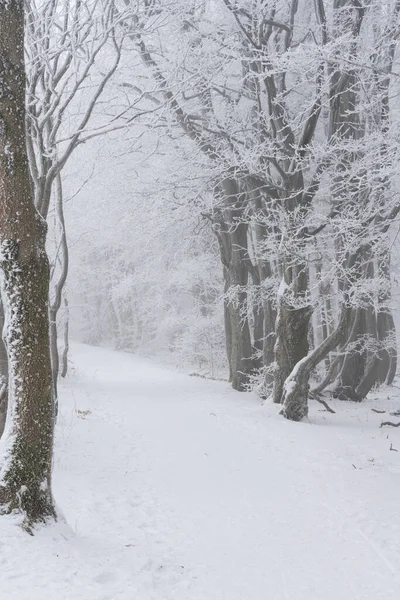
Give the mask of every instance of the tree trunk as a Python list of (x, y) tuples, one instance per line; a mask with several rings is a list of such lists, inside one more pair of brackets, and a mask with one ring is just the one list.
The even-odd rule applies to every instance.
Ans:
[[(0, 337), (0, 438), (2, 435), (4, 430), (7, 412), (8, 396), (8, 365), (7, 352), (1, 334)], [(0, 299), (0, 330), (2, 333), (4, 326), (4, 314), (3, 305)]]
[(64, 340), (64, 346), (62, 355), (61, 360), (61, 372), (60, 374), (62, 378), (66, 377), (68, 370), (69, 341), (69, 312), (68, 301), (66, 297), (64, 297), (65, 314), (64, 331), (63, 342)]
[(290, 306), (286, 301), (283, 293), (278, 299), (278, 312), (276, 333), (277, 339), (275, 346), (275, 355), (276, 365), (274, 383), (273, 399), (275, 403), (281, 403), (283, 400), (285, 382), (299, 361), (303, 359), (307, 355), (309, 348), (308, 335), (308, 331), (311, 314), (311, 309), (307, 307), (299, 309)]
[(259, 270), (249, 261), (250, 274), (253, 286), (256, 290), (256, 298), (253, 304), (252, 310), (253, 316), (253, 363), (255, 369), (260, 369), (263, 363), (264, 333), (264, 313), (263, 306), (259, 300), (260, 288), (261, 283)]
[[(276, 322), (276, 310), (273, 304), (272, 299), (275, 289), (271, 285), (273, 272), (269, 261), (264, 259), (262, 246), (268, 235), (268, 229), (263, 225), (258, 223), (254, 226), (255, 242), (255, 253), (257, 260), (258, 277), (262, 304), (263, 320), (263, 343), (262, 347), (263, 359), (263, 366), (266, 367), (265, 380), (265, 385), (268, 389), (273, 383), (273, 367), (275, 359), (275, 352), (276, 334), (275, 330)], [(256, 214), (260, 213), (260, 220), (261, 218), (262, 205), (259, 198), (256, 199)]]
[(275, 327), (277, 318), (275, 309), (271, 300), (268, 298), (263, 300), (264, 324), (264, 333), (263, 356), (263, 366), (266, 367), (265, 380), (265, 385), (269, 387), (273, 384), (274, 378), (273, 371), (273, 367), (275, 359), (275, 352), (276, 336)]
[(54, 393), (56, 401), (58, 394), (57, 388), (57, 384), (59, 369), (58, 337), (57, 318), (57, 312), (50, 306), (49, 315), (49, 329), (50, 351), (52, 371), (52, 376), (54, 388)]
[[(379, 312), (377, 312), (371, 299), (367, 295), (363, 300), (362, 307), (352, 309), (355, 314), (348, 333), (348, 343), (354, 343), (355, 347), (346, 353), (339, 373), (337, 385), (334, 392), (335, 396), (343, 400), (362, 401), (371, 390), (375, 386), (386, 382), (391, 369), (392, 361), (396, 364), (396, 345), (394, 340), (395, 334), (393, 319), (389, 308), (390, 288), (390, 282), (388, 286), (379, 292)], [(360, 278), (373, 281), (376, 275), (373, 258), (365, 250), (362, 254), (363, 269), (359, 274)], [(375, 340), (377, 347), (370, 349), (364, 346), (364, 339), (367, 335), (373, 344)]]
[(307, 356), (309, 349), (309, 330), (312, 313), (309, 285), (309, 266), (302, 256), (305, 249), (304, 237), (297, 235), (302, 223), (302, 218), (306, 212), (306, 207), (301, 207), (301, 195), (305, 185), (301, 172), (293, 180), (291, 191), (287, 193), (291, 200), (287, 202), (287, 229), (288, 239), (281, 242), (283, 246), (291, 244), (291, 252), (284, 254), (282, 258), (282, 279), (277, 296), (277, 309), (274, 380), (273, 391), (273, 401), (278, 404), (283, 401), (285, 381), (300, 360)]
[(282, 415), (289, 420), (298, 421), (307, 416), (308, 410), (309, 379), (312, 371), (343, 339), (352, 312), (347, 308), (343, 306), (341, 317), (337, 329), (325, 339), (320, 346), (315, 349), (298, 363), (286, 381), (284, 386)]
[[(251, 341), (250, 328), (247, 315), (247, 293), (246, 288), (248, 275), (246, 266), (238, 257), (234, 257), (237, 251), (233, 251), (231, 255), (231, 259), (228, 267), (224, 267), (225, 286), (227, 291), (228, 296), (226, 305), (228, 324), (227, 333), (229, 340), (227, 344), (227, 348), (230, 353), (228, 359), (230, 366), (232, 387), (238, 391), (246, 391), (247, 388), (248, 378), (254, 367), (252, 358), (253, 354), (253, 350)], [(234, 234), (228, 233), (231, 238), (231, 246), (233, 246), (238, 237), (243, 236), (243, 232), (237, 231)], [(242, 223), (236, 229), (241, 229), (245, 227)]]
[(223, 267), (224, 287), (224, 318), (225, 340), (226, 354), (227, 354), (229, 373), (229, 382), (232, 383), (233, 376), (232, 363), (232, 337), (231, 320), (228, 300), (227, 295), (229, 288), (229, 279), (226, 266)]
[(333, 395), (341, 400), (360, 401), (356, 391), (364, 376), (366, 364), (366, 354), (362, 346), (362, 337), (365, 333), (366, 329), (366, 310), (358, 307), (351, 309), (354, 314), (352, 319), (348, 322), (351, 327), (347, 332), (347, 345), (353, 344), (352, 350), (346, 350)]
[(378, 366), (377, 381), (380, 384), (385, 384), (390, 385), (392, 384), (397, 371), (397, 357), (396, 334), (394, 319), (389, 308), (387, 312), (383, 311), (379, 312), (377, 316), (378, 339), (386, 346), (382, 352), (383, 356), (382, 360)]
[[(348, 305), (349, 301), (347, 293), (345, 291), (339, 324), (335, 331), (330, 334), (323, 342), (308, 355), (304, 355), (294, 367), (283, 384), (281, 401), (284, 406), (282, 412), (285, 417), (290, 420), (298, 421), (307, 416), (308, 412), (309, 379), (312, 371), (327, 355), (339, 345), (343, 345), (352, 317), (352, 310)], [(359, 263), (360, 257), (358, 253), (347, 257), (347, 264), (349, 269)], [(289, 351), (292, 346), (294, 338), (289, 337), (288, 341), (284, 338)], [(284, 300), (286, 289), (281, 290), (280, 301)], [(307, 315), (303, 320), (303, 329), (307, 321)], [(309, 311), (310, 318), (312, 309), (308, 309)], [(279, 316), (278, 318), (278, 329), (279, 327)]]
[(0, 502), (3, 512), (20, 511), (24, 516), (24, 526), (29, 532), (35, 523), (56, 516), (51, 489), (51, 473), (53, 446), (54, 401), (49, 344), (48, 296), (49, 292), (49, 265), (45, 249), (45, 224), (36, 211), (30, 181), (26, 147), (25, 126), (24, 10), (22, 0), (0, 0), (0, 138), (0, 270), (6, 323), (4, 336), (9, 368), (9, 404), (3, 444), (4, 449), (0, 483)]
[(250, 373), (254, 370), (253, 352), (248, 315), (248, 303), (247, 288), (249, 273), (249, 264), (247, 232), (248, 226), (244, 220), (239, 187), (236, 181), (232, 179), (226, 179), (222, 185), (222, 200), (225, 207), (214, 216), (214, 228), (219, 244), (221, 260), (223, 268), (225, 296), (224, 303), (224, 315), (227, 353), (232, 387), (238, 391), (246, 391)]
[(53, 296), (50, 305), (49, 315), (50, 319), (50, 345), (52, 372), (55, 396), (57, 400), (57, 387), (60, 359), (59, 361), (57, 319), (58, 313), (61, 306), (64, 287), (67, 279), (69, 264), (69, 256), (63, 207), (63, 192), (61, 176), (59, 173), (56, 178), (56, 214), (61, 231), (60, 246), (60, 255), (56, 256), (54, 265), (53, 274), (56, 274), (57, 261), (60, 265), (60, 272), (54, 285)]
[(390, 259), (390, 250), (386, 249), (378, 258), (378, 271), (384, 282), (380, 291), (378, 299), (379, 303), (379, 312), (377, 316), (377, 331), (379, 341), (384, 345), (378, 370), (377, 379), (379, 383), (384, 384), (391, 385), (396, 374), (397, 368), (397, 353), (396, 332), (394, 320), (390, 307), (391, 301)]

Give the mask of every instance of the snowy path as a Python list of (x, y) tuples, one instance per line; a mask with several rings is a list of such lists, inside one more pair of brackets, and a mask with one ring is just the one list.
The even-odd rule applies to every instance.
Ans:
[[(232, 392), (224, 382), (212, 382), (176, 374), (133, 356), (76, 345), (73, 358), (78, 370), (62, 391), (62, 411), (58, 426), (54, 493), (69, 525), (61, 523), (41, 531), (33, 538), (27, 538), (10, 519), (0, 518), (0, 596), (10, 600), (166, 600), (398, 600), (400, 592), (400, 431), (378, 428), (383, 416), (370, 412), (373, 406), (399, 407), (398, 400), (373, 400), (361, 407), (340, 404), (336, 416), (314, 409), (310, 423), (290, 424), (278, 416), (276, 406), (261, 406), (255, 397)], [(399, 452), (390, 451), (391, 443)]]

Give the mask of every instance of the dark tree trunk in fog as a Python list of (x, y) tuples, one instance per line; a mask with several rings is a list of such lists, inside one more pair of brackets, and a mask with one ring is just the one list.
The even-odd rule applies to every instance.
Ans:
[[(284, 398), (284, 385), (286, 380), (292, 372), (297, 363), (307, 355), (309, 349), (308, 332), (311, 314), (311, 309), (308, 307), (297, 309), (287, 304), (283, 294), (278, 300), (277, 331), (276, 329), (277, 341), (275, 347), (275, 352), (277, 367), (275, 371), (274, 388), (274, 393), (273, 398), (275, 403), (281, 403)], [(289, 407), (285, 414), (286, 417), (290, 419), (295, 416), (294, 420), (298, 420), (297, 415), (297, 409), (292, 411)], [(302, 412), (304, 408), (300, 407), (298, 411)]]
[[(283, 275), (277, 299), (277, 311), (273, 399), (275, 403), (281, 403), (284, 398), (284, 384), (298, 362), (304, 358), (309, 353), (309, 331), (312, 313), (309, 295), (309, 265), (302, 257), (305, 242), (303, 234), (297, 234), (301, 228), (302, 218), (308, 211), (303, 199), (304, 181), (301, 172), (293, 177), (291, 191), (287, 190), (287, 194), (290, 199), (286, 204), (287, 215), (289, 223), (288, 228), (292, 233), (292, 241), (283, 239), (283, 246), (293, 246), (293, 254), (285, 254), (282, 258), (282, 267)], [(298, 420), (298, 412), (304, 410), (300, 402), (297, 410), (292, 402), (290, 409), (285, 412), (285, 418)]]
[(290, 420), (298, 421), (307, 416), (308, 412), (309, 378), (312, 371), (343, 339), (350, 316), (350, 310), (344, 306), (337, 329), (333, 332), (316, 348), (299, 362), (286, 381), (284, 387), (282, 405), (283, 403), (283, 415)]
[[(263, 252), (258, 249), (266, 241), (270, 233), (265, 225), (256, 224), (254, 227), (255, 243), (256, 247), (255, 252), (257, 258), (256, 265), (258, 272), (258, 283), (260, 290), (262, 309), (262, 320), (260, 320), (263, 326), (262, 337), (263, 341), (262, 346), (262, 365), (266, 367), (265, 384), (268, 389), (273, 384), (273, 373), (272, 371), (275, 359), (275, 352), (276, 334), (275, 330), (276, 324), (276, 309), (271, 298), (275, 295), (275, 287), (272, 282), (273, 274), (270, 262), (263, 256)], [(260, 199), (256, 198), (256, 213), (262, 212), (262, 205)]]
[(377, 372), (377, 377), (378, 383), (391, 385), (396, 374), (397, 368), (397, 354), (396, 331), (393, 315), (390, 307), (391, 303), (390, 259), (390, 251), (385, 249), (378, 257), (378, 272), (383, 279), (385, 283), (379, 293), (379, 312), (377, 316), (377, 328), (378, 340), (385, 346), (381, 352)]
[(65, 312), (64, 321), (64, 328), (63, 341), (64, 345), (61, 360), (61, 366), (60, 377), (65, 378), (68, 372), (68, 366), (69, 344), (69, 307), (67, 298), (65, 296), (64, 301)]
[(228, 179), (223, 182), (223, 197), (224, 207), (219, 216), (214, 217), (214, 230), (218, 239), (223, 270), (225, 295), (224, 305), (225, 317), (226, 347), (232, 386), (236, 391), (246, 391), (249, 374), (254, 370), (253, 351), (248, 315), (248, 304), (247, 287), (249, 275), (249, 263), (247, 234), (248, 226), (243, 217), (240, 191), (237, 182), (232, 179)]
[[(262, 366), (262, 361), (264, 342), (264, 313), (262, 304), (256, 297), (253, 302), (252, 310), (253, 324), (253, 345), (254, 367), (258, 369)], [(259, 271), (249, 260), (248, 263), (253, 287), (259, 290), (261, 284)]]

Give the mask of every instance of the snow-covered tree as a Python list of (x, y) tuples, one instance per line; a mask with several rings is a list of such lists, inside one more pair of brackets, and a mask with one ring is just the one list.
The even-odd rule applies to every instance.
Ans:
[(45, 249), (46, 225), (35, 207), (31, 185), (26, 147), (25, 117), (24, 16), (24, 3), (19, 0), (5, 0), (0, 3), (0, 239), (0, 267), (2, 294), (6, 317), (4, 339), (8, 360), (9, 382), (8, 390), (9, 406), (2, 444), (0, 491), (0, 503), (2, 512), (20, 511), (24, 516), (24, 526), (29, 530), (35, 523), (55, 516), (51, 487), (54, 414), (54, 400), (49, 343), (48, 297), (49, 287), (49, 264)]

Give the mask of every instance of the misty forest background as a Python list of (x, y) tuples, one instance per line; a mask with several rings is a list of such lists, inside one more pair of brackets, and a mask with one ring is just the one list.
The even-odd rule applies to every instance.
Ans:
[[(284, 416), (297, 421), (306, 415), (308, 397), (321, 398), (326, 389), (339, 399), (362, 401), (373, 387), (392, 383), (397, 370), (398, 242), (400, 139), (399, 63), (400, 1), (386, 0), (124, 0), (27, 0), (26, 30), (28, 155), (37, 208), (49, 225), (47, 245), (51, 261), (50, 317), (53, 374), (65, 376), (68, 366), (68, 336), (87, 343), (150, 355), (210, 378), (229, 378), (235, 390), (253, 390), (282, 404)], [(7, 386), (6, 361), (1, 359), (3, 405)]]

